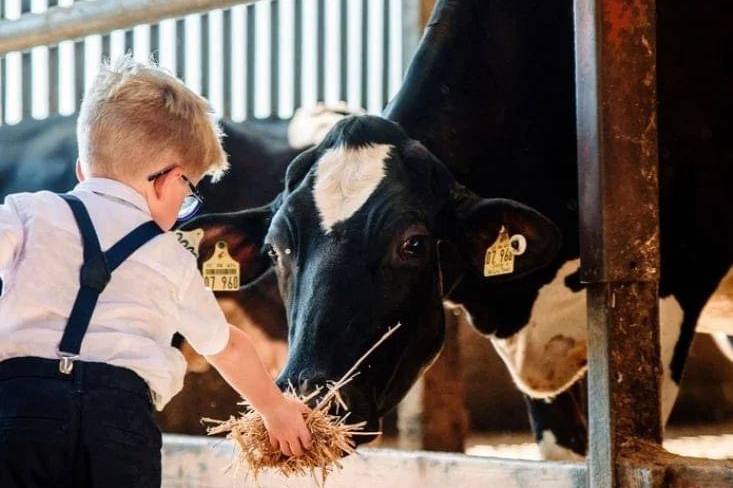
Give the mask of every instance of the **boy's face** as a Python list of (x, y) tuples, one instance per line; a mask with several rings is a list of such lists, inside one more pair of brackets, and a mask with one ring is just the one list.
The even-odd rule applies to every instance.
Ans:
[(186, 176), (178, 165), (154, 178), (149, 184), (149, 191), (145, 192), (146, 199), (152, 216), (155, 222), (165, 231), (170, 230), (175, 224), (179, 216), (184, 200), (191, 195), (191, 188), (189, 184), (196, 185), (201, 177), (197, 175)]

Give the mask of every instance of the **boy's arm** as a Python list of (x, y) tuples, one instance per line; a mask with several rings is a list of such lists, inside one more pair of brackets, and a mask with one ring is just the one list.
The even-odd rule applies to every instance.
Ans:
[(262, 415), (272, 446), (287, 455), (302, 456), (303, 450), (311, 448), (311, 437), (302, 415), (310, 410), (298, 400), (284, 396), (277, 387), (263, 365), (247, 334), (239, 329), (230, 325), (230, 334), (227, 346), (221, 352), (205, 357), (217, 369), (224, 379)]
[(263, 365), (247, 334), (236, 327), (230, 325), (230, 333), (228, 345), (218, 354), (206, 356), (207, 360), (219, 371), (222, 376), (240, 395), (248, 400), (254, 408), (261, 412), (269, 411), (282, 400), (282, 395)]
[(310, 435), (304, 423), (303, 413), (308, 411), (307, 407), (297, 400), (286, 397), (281, 393), (264, 367), (248, 336), (241, 330), (228, 324), (212, 292), (206, 288), (194, 262), (192, 268), (188, 275), (180, 297), (180, 313), (179, 330), (197, 352), (205, 356), (231, 386), (242, 396), (248, 399), (252, 405), (261, 413), (269, 434), (272, 445), (287, 455), (300, 455), (303, 451), (302, 446), (309, 449)]
[(11, 201), (6, 200), (5, 204), (0, 205), (0, 273), (8, 269), (14, 262), (17, 255), (17, 251), (22, 247), (23, 237), (23, 226), (19, 216)]

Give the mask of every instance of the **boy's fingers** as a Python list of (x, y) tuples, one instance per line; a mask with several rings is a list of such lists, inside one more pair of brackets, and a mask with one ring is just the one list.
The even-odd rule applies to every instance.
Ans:
[(293, 441), (290, 441), (289, 445), (294, 456), (299, 457), (303, 455), (303, 449), (297, 437), (295, 437)]
[(274, 438), (272, 434), (269, 434), (269, 440), (272, 447), (274, 449), (278, 450), (279, 448), (279, 443), (275, 437)]
[(305, 449), (310, 449), (312, 446), (312, 440), (311, 435), (307, 428), (304, 427), (300, 432), (299, 436), (299, 440), (300, 440)]
[(283, 454), (287, 456), (292, 456), (292, 452), (289, 446), (287, 441), (283, 440), (280, 444), (280, 449)]

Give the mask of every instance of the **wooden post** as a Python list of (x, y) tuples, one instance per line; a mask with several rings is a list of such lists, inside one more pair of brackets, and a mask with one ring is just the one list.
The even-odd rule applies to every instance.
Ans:
[(423, 400), (423, 432), (422, 449), (435, 451), (464, 452), (469, 423), (467, 410), (465, 404), (465, 390), (459, 338), (459, 327), (466, 322), (463, 307), (444, 304), (445, 326), (445, 341), (441, 354), (424, 376)]
[(593, 488), (627, 486), (657, 486), (659, 469), (635, 469), (636, 476), (622, 476), (617, 468), (623, 457), (633, 458), (634, 445), (657, 446), (661, 443), (658, 298), (659, 255), (656, 106), (655, 0), (575, 0), (577, 113), (582, 280), (588, 284), (589, 359), (589, 485)]
[(420, 19), (420, 23), (423, 29), (425, 28), (431, 15), (436, 2), (436, 0), (420, 0), (421, 8)]
[(465, 393), (459, 343), (459, 329), (466, 319), (462, 307), (444, 304), (444, 311), (446, 334), (443, 348), (439, 356), (424, 376), (418, 381), (398, 407), (399, 447), (409, 449), (424, 449), (436, 451), (463, 452), (469, 424), (468, 413), (464, 401)]

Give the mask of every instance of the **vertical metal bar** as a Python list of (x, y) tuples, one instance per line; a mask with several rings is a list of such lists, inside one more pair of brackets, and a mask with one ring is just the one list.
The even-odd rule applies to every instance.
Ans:
[(201, 95), (204, 97), (208, 97), (210, 92), (210, 73), (209, 50), (209, 15), (204, 13), (201, 17), (201, 26), (200, 37), (198, 45), (198, 49), (200, 50), (201, 68)]
[[(7, 65), (5, 56), (0, 56), (0, 125), (4, 125), (6, 121), (5, 114), (5, 107), (7, 102), (5, 97), (7, 78), (6, 74), (7, 70)], [(0, 1), (0, 5), (4, 2)]]
[[(22, 119), (31, 118), (33, 98), (31, 60), (31, 55), (30, 51), (22, 53), (21, 58), (22, 72), (21, 76), (22, 84)], [(21, 0), (21, 15), (31, 12), (31, 4), (30, 0)]]
[(348, 49), (348, 4), (348, 0), (341, 0), (340, 5), (340, 17), (339, 21), (340, 29), (340, 43), (339, 50), (340, 64), (339, 87), (339, 101), (346, 101), (348, 97), (348, 60), (349, 56)]
[(255, 5), (248, 5), (246, 10), (247, 14), (246, 25), (246, 99), (246, 119), (254, 119), (255, 97), (255, 44), (256, 40), (255, 23)]
[(231, 8), (223, 11), (223, 51), (222, 55), (223, 63), (223, 109), (222, 116), (225, 118), (231, 118), (232, 92), (231, 66), (232, 52), (232, 45), (231, 38), (232, 26), (231, 17), (232, 15)]
[(185, 44), (185, 23), (184, 19), (178, 19), (176, 22), (176, 74), (178, 78), (183, 79), (185, 75)]
[(151, 25), (149, 33), (150, 39), (149, 43), (151, 56), (157, 63), (160, 59), (160, 52), (159, 54), (160, 46), (160, 24)]
[(279, 60), (280, 60), (279, 53), (279, 1), (273, 0), (270, 7), (271, 11), (270, 38), (270, 97), (271, 101), (270, 106), (270, 117), (277, 117), (279, 112), (279, 67), (280, 69)]
[(361, 0), (362, 6), (362, 18), (361, 33), (362, 37), (361, 56), (362, 65), (361, 76), (361, 107), (366, 108), (368, 107), (368, 94), (369, 90), (368, 83), (368, 72), (369, 64), (368, 60), (369, 52), (369, 37), (368, 33), (369, 27), (369, 2), (366, 0)]
[(75, 65), (74, 78), (74, 84), (75, 88), (74, 93), (75, 98), (74, 105), (74, 111), (78, 112), (84, 93), (85, 56), (84, 49), (84, 41), (82, 40), (74, 43), (74, 59)]
[(383, 37), (382, 48), (382, 98), (381, 109), (387, 104), (389, 97), (389, 83), (390, 61), (390, 31), (389, 27), (390, 11), (390, 4), (389, 0), (382, 0), (382, 7), (383, 11), (382, 20)]
[(303, 38), (303, 0), (295, 0), (294, 25), (294, 68), (293, 77), (294, 95), (293, 99), (294, 109), (299, 108), (302, 104), (302, 84), (303, 62), (303, 52), (302, 48)]
[(57, 46), (49, 47), (48, 68), (48, 83), (49, 89), (48, 93), (49, 99), (48, 101), (49, 105), (49, 115), (58, 113), (59, 109), (59, 71), (58, 54), (59, 50)]
[(32, 113), (32, 100), (33, 96), (31, 60), (31, 52), (25, 52), (21, 54), (22, 64), (22, 119), (30, 118)]
[(325, 0), (318, 0), (317, 5), (317, 22), (316, 26), (317, 40), (317, 66), (316, 70), (317, 88), (317, 101), (321, 102), (325, 100), (325, 59), (326, 55), (325, 40), (325, 7), (326, 9)]
[(589, 480), (592, 488), (621, 486), (617, 468), (625, 447), (636, 440), (661, 443), (658, 300), (659, 254), (656, 112), (655, 0), (575, 0), (577, 114), (582, 278), (587, 284), (589, 335)]
[[(58, 89), (59, 85), (58, 62), (58, 46), (49, 46), (48, 57), (48, 113), (51, 115), (58, 113)], [(58, 0), (47, 0), (48, 9), (58, 5)]]
[(102, 37), (102, 58), (103, 60), (108, 59), (110, 58), (111, 46), (111, 39), (110, 34), (104, 34)]
[(132, 29), (130, 30), (125, 31), (125, 37), (124, 52), (126, 53), (133, 52), (134, 48), (134, 32)]

